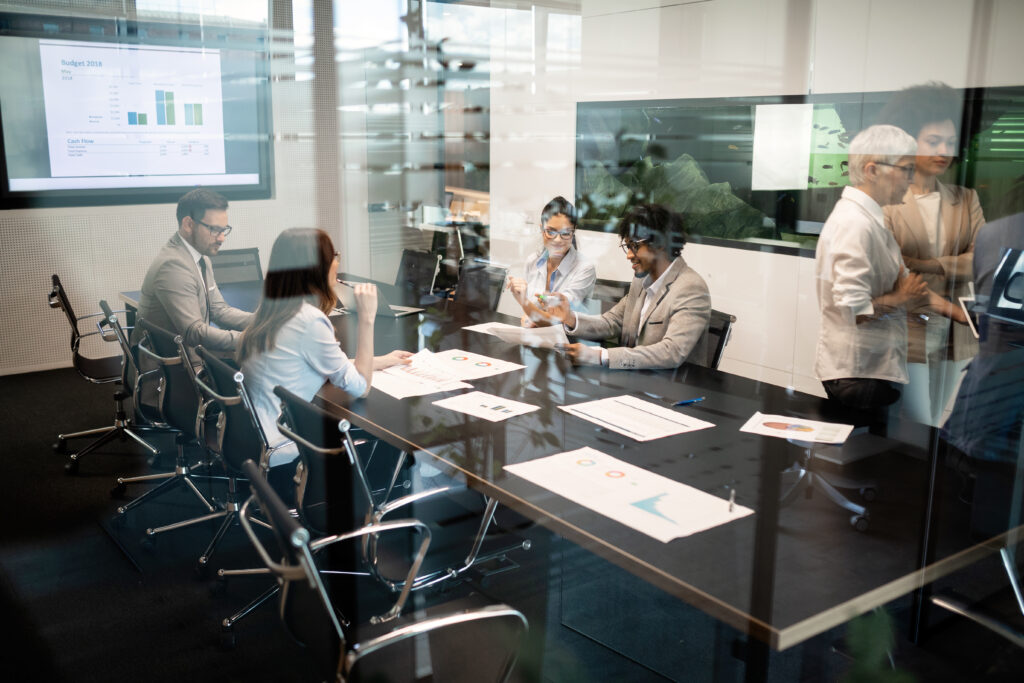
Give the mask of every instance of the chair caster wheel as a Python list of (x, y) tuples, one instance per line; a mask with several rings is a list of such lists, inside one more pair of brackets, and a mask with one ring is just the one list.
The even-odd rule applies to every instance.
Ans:
[(54, 452), (60, 454), (66, 454), (67, 450), (67, 443), (65, 439), (60, 439), (52, 445)]
[(111, 499), (122, 499), (125, 497), (127, 490), (127, 486), (124, 482), (120, 482), (111, 489), (110, 493)]
[(208, 579), (210, 574), (210, 568), (209, 563), (203, 560), (206, 558), (201, 558), (193, 569), (197, 579), (202, 580)]
[(64, 465), (65, 474), (72, 476), (77, 475), (79, 471), (79, 462), (77, 458), (72, 458)]
[(856, 530), (860, 532), (865, 532), (869, 527), (869, 520), (867, 516), (857, 515), (853, 515), (850, 519), (851, 526)]
[(221, 649), (228, 651), (235, 649), (236, 643), (235, 635), (231, 627), (222, 627), (220, 635), (220, 645)]
[(226, 593), (227, 587), (227, 583), (226, 579), (222, 577), (219, 577), (210, 584), (209, 591), (212, 598), (222, 598)]
[(870, 502), (874, 501), (877, 497), (877, 490), (873, 487), (865, 487), (858, 490), (863, 500)]

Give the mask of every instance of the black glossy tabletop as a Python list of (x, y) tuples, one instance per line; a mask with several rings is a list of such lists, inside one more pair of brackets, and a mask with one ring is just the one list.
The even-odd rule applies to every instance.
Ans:
[[(885, 496), (873, 507), (872, 528), (865, 534), (852, 529), (847, 511), (801, 497), (781, 510), (777, 502), (789, 475), (782, 472), (799, 460), (804, 445), (738, 431), (755, 411), (839, 422), (818, 397), (689, 364), (675, 371), (614, 371), (593, 367), (575, 368), (556, 351), (518, 347), (462, 327), (488, 319), (516, 322), (490, 313), (432, 310), (416, 316), (375, 322), (375, 354), (395, 349), (466, 350), (522, 364), (524, 369), (470, 382), (474, 389), (539, 406), (540, 410), (495, 423), (432, 405), (453, 392), (397, 400), (374, 389), (366, 399), (352, 401), (336, 388), (326, 384), (317, 397), (325, 406), (376, 436), (425, 457), (433, 457), (464, 474), (469, 485), (707, 613), (783, 649), (913, 590), (920, 582), (921, 523), (929, 484), (925, 450), (865, 433), (854, 433), (842, 450), (878, 454), (868, 460), (883, 461)], [(725, 499), (735, 489), (736, 503), (752, 508), (756, 514), (665, 544), (505, 471), (504, 466), (583, 447), (587, 445), (619, 459)], [(557, 406), (628, 393), (660, 405), (704, 395), (705, 401), (676, 410), (715, 424), (713, 428), (641, 443), (561, 411)], [(928, 574), (951, 570), (993, 549), (971, 544), (965, 537), (944, 543)], [(355, 315), (335, 319), (340, 340), (354, 338)]]

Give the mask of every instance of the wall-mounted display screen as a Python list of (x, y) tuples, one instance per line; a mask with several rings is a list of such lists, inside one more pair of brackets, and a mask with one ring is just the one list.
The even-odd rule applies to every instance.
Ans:
[(212, 187), (234, 200), (271, 197), (272, 140), (270, 115), (269, 58), (266, 31), (103, 20), (64, 20), (47, 16), (0, 15), (0, 120), (3, 153), (0, 157), (0, 197), (4, 208), (172, 202), (192, 186)]

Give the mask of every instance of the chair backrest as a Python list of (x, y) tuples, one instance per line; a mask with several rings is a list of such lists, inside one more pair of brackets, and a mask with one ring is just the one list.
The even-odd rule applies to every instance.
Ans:
[(223, 456), (225, 464), (233, 471), (240, 472), (243, 461), (251, 459), (265, 466), (264, 458), (268, 450), (267, 439), (256, 417), (252, 402), (245, 387), (243, 372), (201, 346), (197, 346), (196, 351), (202, 361), (205, 371), (202, 377), (196, 376), (196, 383), (205, 400), (213, 401), (219, 408), (215, 449)]
[(395, 281), (395, 286), (401, 290), (403, 294), (409, 297), (409, 304), (419, 303), (420, 298), (433, 292), (441, 258), (440, 254), (423, 251), (404, 249), (402, 255)]
[(179, 349), (181, 337), (143, 319), (138, 319), (135, 324), (142, 330), (143, 335), (138, 344), (139, 360), (148, 359), (162, 375), (162, 388), (159, 394), (158, 410), (162, 421), (192, 437), (199, 437), (200, 397), (189, 374), (193, 371), (190, 364), (187, 360), (183, 362)]
[(707, 367), (717, 369), (731, 335), (732, 325), (736, 320), (736, 316), (712, 309), (707, 333), (708, 337), (707, 352)]
[(58, 308), (63, 311), (71, 327), (71, 337), (70, 344), (72, 352), (77, 354), (79, 349), (81, 338), (81, 333), (78, 327), (78, 319), (74, 311), (67, 294), (57, 274), (52, 274), (52, 288), (48, 298), (48, 303), (51, 308)]
[(129, 387), (128, 376), (138, 376), (138, 365), (134, 350), (124, 329), (121, 325), (116, 313), (111, 308), (106, 300), (101, 300), (99, 304), (103, 315), (103, 320), (101, 326), (113, 331), (123, 355), (124, 361), (122, 368), (122, 384), (125, 390), (132, 394), (134, 387)]
[(210, 257), (211, 262), (218, 285), (230, 284), (244, 282), (259, 282), (263, 280), (263, 276), (257, 247), (241, 249), (221, 250), (215, 255)]
[(455, 302), (468, 308), (473, 308), (496, 311), (503, 290), (508, 271), (503, 267), (472, 259), (466, 259), (460, 265), (459, 278), (455, 296)]
[(629, 290), (630, 283), (621, 281), (597, 278), (596, 280), (591, 298), (600, 303), (600, 312), (604, 313), (625, 297)]
[(316, 534), (324, 534), (353, 529), (363, 525), (372, 514), (373, 508), (371, 493), (349, 432), (349, 423), (336, 417), (278, 385), (273, 391), (282, 403), (282, 410), (278, 425), (282, 434), (295, 442), (303, 466), (296, 494), (297, 509), (303, 524)]

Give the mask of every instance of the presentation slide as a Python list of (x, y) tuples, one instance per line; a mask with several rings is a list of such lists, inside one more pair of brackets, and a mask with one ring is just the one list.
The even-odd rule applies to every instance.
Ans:
[(99, 178), (113, 176), (165, 176), (224, 175), (225, 161), (221, 63), (219, 50), (172, 47), (150, 47), (40, 40), (39, 45), (51, 178)]

